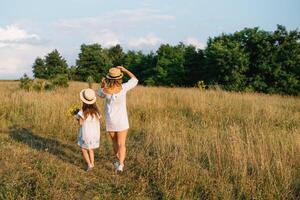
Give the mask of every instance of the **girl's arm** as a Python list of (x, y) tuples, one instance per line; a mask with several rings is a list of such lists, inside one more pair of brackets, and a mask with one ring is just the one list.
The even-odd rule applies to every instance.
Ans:
[(137, 79), (135, 75), (131, 72), (122, 66), (117, 66), (116, 68), (120, 69), (121, 71), (127, 74), (130, 78), (134, 78)]
[(81, 126), (83, 123), (83, 111), (80, 109), (78, 113), (77, 113), (75, 117), (78, 122), (79, 125)]
[(78, 121), (78, 122), (81, 127), (83, 123), (83, 119), (80, 117)]

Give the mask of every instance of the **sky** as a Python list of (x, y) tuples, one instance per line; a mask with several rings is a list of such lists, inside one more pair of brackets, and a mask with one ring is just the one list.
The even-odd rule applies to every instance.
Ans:
[(36, 57), (43, 57), (54, 49), (58, 50), (67, 61), (69, 65), (75, 65), (81, 44), (99, 43), (104, 47), (120, 44), (126, 50), (141, 50), (145, 52), (154, 51), (163, 43), (168, 43), (174, 45), (180, 42), (193, 45), (203, 50), (209, 37), (214, 37), (224, 33), (232, 33), (247, 27), (257, 27), (269, 31), (275, 30), (277, 24), (285, 25), (289, 30), (300, 28), (300, 0), (211, 0), (207, 1), (197, 0), (126, 0), (53, 0), (49, 1), (33, 0), (0, 0), (0, 79), (18, 79), (25, 73), (32, 77), (32, 65)]

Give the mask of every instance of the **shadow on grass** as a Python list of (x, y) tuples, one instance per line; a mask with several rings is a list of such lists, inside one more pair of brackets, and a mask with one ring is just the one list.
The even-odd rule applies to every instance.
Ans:
[(35, 134), (29, 129), (23, 128), (16, 126), (12, 126), (8, 129), (10, 130), (10, 134), (9, 134), (12, 139), (18, 142), (24, 143), (33, 149), (35, 149), (39, 151), (47, 152), (53, 155), (62, 160), (71, 163), (69, 164), (77, 165), (82, 162), (81, 154), (80, 149), (75, 146), (61, 143), (61, 142), (54, 139), (43, 137)]

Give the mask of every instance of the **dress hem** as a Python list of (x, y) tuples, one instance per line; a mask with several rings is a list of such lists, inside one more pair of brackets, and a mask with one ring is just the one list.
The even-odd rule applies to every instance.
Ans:
[(99, 145), (95, 147), (96, 146), (89, 147), (82, 145), (81, 145), (78, 143), (76, 144), (82, 148), (87, 149), (95, 149), (99, 148), (100, 145)]
[(108, 132), (120, 132), (128, 130), (130, 128), (126, 128), (124, 129), (123, 129), (119, 130), (121, 129), (117, 130), (105, 130)]

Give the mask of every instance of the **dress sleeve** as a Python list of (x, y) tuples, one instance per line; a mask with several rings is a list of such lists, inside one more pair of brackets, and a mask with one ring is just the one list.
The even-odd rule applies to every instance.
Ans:
[(100, 88), (98, 92), (98, 96), (102, 98), (104, 98), (106, 96), (104, 92), (103, 93), (103, 88)]
[(76, 119), (80, 120), (78, 119), (82, 118), (84, 119), (84, 116), (82, 110), (81, 110), (76, 114), (75, 118), (76, 116)]
[(123, 89), (126, 91), (128, 91), (134, 88), (138, 83), (138, 79), (134, 78), (131, 78), (129, 81), (123, 84), (122, 85)]

